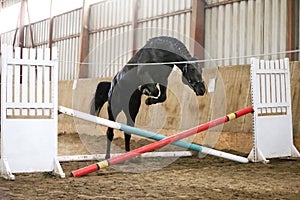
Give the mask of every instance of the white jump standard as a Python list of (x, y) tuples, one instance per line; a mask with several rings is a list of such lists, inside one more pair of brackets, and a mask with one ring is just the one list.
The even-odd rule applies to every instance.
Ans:
[(1, 152), (0, 169), (1, 175), (8, 179), (12, 180), (16, 179), (13, 173), (36, 172), (43, 172), (52, 171), (59, 172), (62, 177), (64, 177), (57, 158), (57, 129), (58, 121), (57, 117), (58, 89), (58, 79), (57, 50), (53, 47), (52, 60), (50, 60), (50, 49), (29, 49), (23, 48), (22, 57), (20, 57), (21, 53), (21, 49), (17, 47), (14, 52), (12, 46), (3, 45), (2, 52), (1, 96)]
[(253, 119), (253, 148), (248, 157), (251, 161), (256, 162), (260, 161), (264, 162), (268, 162), (267, 158), (290, 157), (300, 157), (300, 154), (293, 143), (292, 114), (292, 109), (290, 87), (290, 75), (289, 62), (288, 58), (277, 60), (261, 60), (252, 58), (251, 61), (251, 82), (252, 102), (254, 110)]

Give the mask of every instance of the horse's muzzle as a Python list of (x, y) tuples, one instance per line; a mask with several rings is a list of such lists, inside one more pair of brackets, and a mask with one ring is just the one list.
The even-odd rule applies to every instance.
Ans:
[(203, 96), (204, 95), (206, 91), (205, 88), (203, 89), (199, 90), (201, 91), (196, 91), (196, 95), (199, 96)]
[(195, 92), (197, 96), (202, 96), (206, 93), (206, 89), (204, 81), (200, 82), (199, 82), (195, 88), (194, 86), (194, 92)]

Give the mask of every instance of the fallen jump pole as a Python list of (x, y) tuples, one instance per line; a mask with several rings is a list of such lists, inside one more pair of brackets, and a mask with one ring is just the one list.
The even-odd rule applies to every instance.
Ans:
[[(172, 143), (173, 145), (177, 142), (182, 139), (203, 131), (216, 126), (224, 123), (247, 114), (253, 112), (253, 106), (246, 108), (227, 115), (223, 117), (216, 119), (201, 125), (195, 127), (165, 138), (161, 140), (131, 151), (112, 158), (108, 159), (102, 161), (88, 166), (71, 172), (73, 177), (79, 177), (96, 171), (118, 163), (122, 162), (131, 158), (142, 154), (146, 152), (152, 151)], [(115, 126), (111, 128), (115, 128), (121, 130), (125, 130), (120, 128), (124, 126), (118, 123), (107, 120), (99, 118), (92, 117), (100, 122), (96, 122), (103, 125), (100, 121), (106, 122), (113, 126)], [(86, 114), (80, 112), (69, 109), (69, 115), (80, 118), (79, 114)], [(64, 107), (60, 107), (60, 112), (67, 114), (67, 113)], [(201, 152), (205, 153), (207, 152), (202, 151), (205, 148), (200, 146), (201, 147)], [(90, 121), (94, 121), (89, 119), (81, 118)], [(246, 163), (249, 159), (244, 158)], [(235, 157), (237, 155), (228, 154)], [(194, 144), (187, 143), (193, 146)], [(136, 128), (130, 127), (134, 130)], [(74, 113), (78, 112), (77, 115)], [(143, 130), (138, 129), (139, 131)], [(208, 150), (207, 154), (209, 154)], [(212, 150), (214, 149), (209, 149)], [(239, 157), (242, 158), (244, 157)]]
[[(91, 115), (75, 110), (61, 106), (60, 105), (59, 110), (59, 111), (65, 114), (78, 118), (88, 121), (92, 122), (109, 127), (141, 136), (156, 140), (161, 140), (167, 138), (167, 136), (162, 135), (155, 133), (143, 130), (137, 128), (122, 124), (102, 118)], [(228, 153), (216, 150), (211, 148), (205, 147), (195, 144), (194, 144), (179, 140), (172, 143), (174, 145), (192, 150), (211, 155), (223, 158), (242, 163), (248, 163), (248, 159), (243, 157)], [(247, 112), (244, 114), (248, 114), (248, 113), (253, 111), (252, 107), (248, 107), (250, 108), (243, 109), (243, 112)], [(232, 116), (230, 115), (234, 116), (230, 118), (234, 119), (235, 118), (234, 113), (226, 116)]]

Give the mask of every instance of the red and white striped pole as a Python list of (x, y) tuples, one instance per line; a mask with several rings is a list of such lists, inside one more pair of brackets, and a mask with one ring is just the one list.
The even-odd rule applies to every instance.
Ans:
[(237, 118), (252, 112), (254, 111), (252, 106), (246, 108), (227, 115), (211, 121), (206, 123), (184, 131), (168, 137), (159, 141), (157, 141), (139, 148), (126, 153), (120, 155), (91, 165), (74, 171), (72, 171), (72, 176), (77, 177), (79, 177), (96, 171), (107, 167), (124, 161), (139, 155), (162, 147), (174, 142), (190, 136), (216, 126)]

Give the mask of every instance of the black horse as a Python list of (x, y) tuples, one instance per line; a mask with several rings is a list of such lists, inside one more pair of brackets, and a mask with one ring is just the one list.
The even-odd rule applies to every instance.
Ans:
[[(197, 62), (192, 62), (196, 60), (196, 59), (192, 57), (183, 43), (176, 39), (171, 37), (162, 36), (150, 39), (143, 48), (141, 48), (115, 76), (111, 82), (100, 82), (97, 87), (96, 93), (94, 99), (94, 103), (91, 108), (91, 114), (98, 114), (98, 113), (105, 102), (108, 101), (108, 112), (109, 120), (115, 121), (115, 119), (119, 113), (123, 111), (127, 120), (127, 125), (134, 126), (136, 117), (140, 107), (141, 101), (141, 97), (143, 94), (154, 97), (147, 98), (145, 103), (148, 105), (163, 102), (167, 99), (166, 93), (168, 81), (168, 78), (175, 64), (182, 72), (182, 82), (187, 85), (194, 91), (197, 96), (204, 95), (206, 90), (204, 82), (202, 78), (202, 70)], [(114, 135), (113, 128), (107, 128), (107, 141), (106, 158), (110, 158), (110, 148)], [(125, 150), (130, 152), (130, 143), (131, 133), (124, 133), (125, 139)]]

